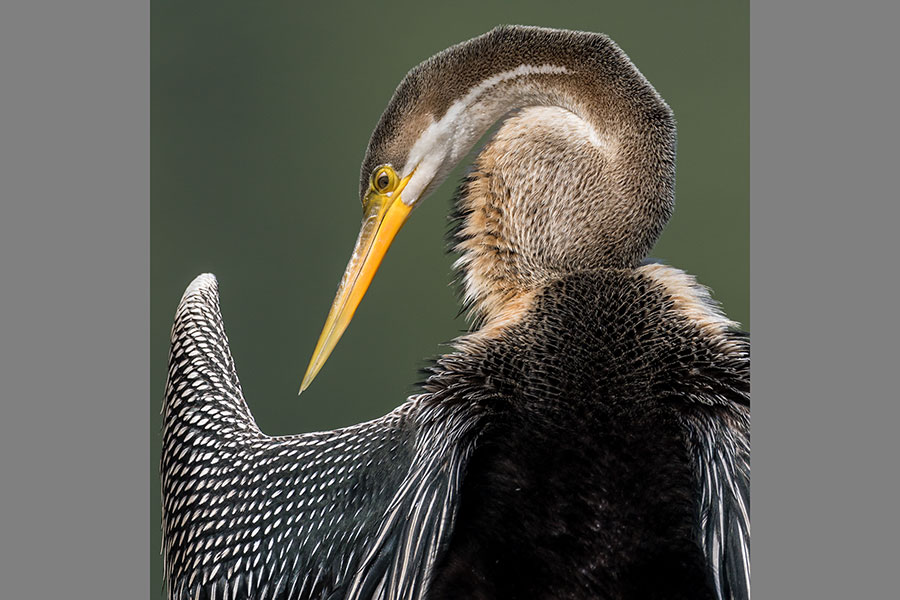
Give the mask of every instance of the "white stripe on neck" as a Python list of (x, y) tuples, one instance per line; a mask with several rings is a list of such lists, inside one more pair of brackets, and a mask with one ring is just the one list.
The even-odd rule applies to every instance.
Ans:
[(521, 98), (511, 97), (506, 102), (492, 101), (483, 97), (485, 92), (505, 81), (535, 74), (566, 74), (571, 72), (566, 67), (547, 64), (542, 66), (525, 65), (491, 76), (470, 89), (463, 97), (453, 103), (439, 120), (431, 122), (415, 143), (409, 153), (402, 176), (408, 176), (415, 167), (416, 173), (404, 190), (402, 200), (409, 205), (417, 202), (426, 186), (433, 182), (438, 185), (485, 131), (501, 116), (516, 106), (509, 105), (535, 94), (533, 90), (526, 90)]

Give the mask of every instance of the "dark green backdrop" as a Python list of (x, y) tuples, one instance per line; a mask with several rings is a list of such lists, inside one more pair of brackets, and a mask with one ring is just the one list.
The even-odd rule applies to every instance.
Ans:
[(358, 170), (369, 135), (398, 82), (410, 67), (445, 47), (507, 22), (606, 32), (624, 49), (675, 111), (679, 132), (676, 213), (652, 255), (694, 274), (714, 291), (729, 315), (749, 328), (749, 36), (748, 2), (518, 2), (503, 6), (498, 2), (340, 2), (316, 3), (182, 2), (156, 0), (151, 4), (151, 179), (151, 515), (152, 597), (162, 597), (158, 468), (160, 418), (171, 319), (184, 288), (196, 274), (207, 271), (217, 274), (227, 332), (249, 406), (265, 433), (282, 434), (333, 428), (380, 416), (402, 402), (418, 377), (417, 370), (465, 327), (449, 284), (452, 258), (445, 253), (446, 212), (462, 168), (419, 207), (394, 244), (350, 328), (311, 388), (299, 399), (296, 392), (357, 233), (361, 213), (358, 197)]

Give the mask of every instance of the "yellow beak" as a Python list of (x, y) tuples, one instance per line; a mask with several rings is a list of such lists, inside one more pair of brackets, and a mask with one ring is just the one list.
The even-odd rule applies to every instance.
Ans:
[(300, 387), (300, 393), (307, 389), (326, 361), (350, 322), (395, 236), (407, 219), (412, 208), (401, 201), (400, 194), (410, 179), (410, 175), (400, 181), (396, 190), (388, 194), (380, 194), (371, 189), (365, 198), (364, 207), (365, 213), (358, 238), (351, 258), (346, 268), (325, 324)]

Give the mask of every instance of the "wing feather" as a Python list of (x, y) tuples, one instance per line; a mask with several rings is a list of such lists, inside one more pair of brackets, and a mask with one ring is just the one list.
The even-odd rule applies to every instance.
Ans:
[(745, 407), (737, 407), (727, 413), (717, 408), (694, 414), (688, 419), (689, 442), (701, 491), (698, 507), (697, 534), (711, 569), (718, 600), (750, 600), (750, 515), (749, 511), (750, 463), (749, 410)]
[(461, 476), (473, 442), (473, 417), (461, 409), (459, 403), (438, 402), (428, 394), (416, 396), (380, 419), (338, 430), (277, 437), (260, 432), (243, 397), (222, 322), (215, 277), (203, 274), (189, 286), (178, 308), (172, 332), (172, 347), (163, 413), (163, 452), (161, 464), (165, 572), (170, 599), (240, 597), (263, 599), (350, 598), (416, 599), (425, 594), (431, 571), (451, 530)]

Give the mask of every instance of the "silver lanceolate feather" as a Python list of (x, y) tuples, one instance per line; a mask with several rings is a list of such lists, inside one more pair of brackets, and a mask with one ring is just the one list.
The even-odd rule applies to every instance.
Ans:
[(472, 431), (472, 420), (425, 395), (416, 396), (383, 418), (339, 430), (271, 438), (259, 430), (243, 397), (220, 316), (216, 279), (202, 274), (188, 287), (179, 306), (173, 328), (163, 427), (162, 480), (165, 573), (170, 598), (291, 598), (362, 598), (411, 599), (423, 597), (439, 546), (449, 533), (454, 516), (454, 499)]
[(737, 416), (732, 427), (723, 426), (721, 419), (696, 417), (687, 420), (692, 455), (701, 487), (699, 531), (698, 536), (710, 566), (714, 581), (714, 588), (719, 600), (750, 600), (750, 467), (749, 410)]

